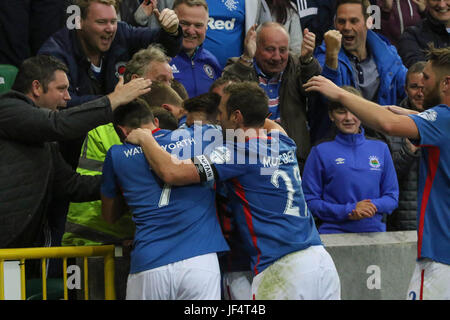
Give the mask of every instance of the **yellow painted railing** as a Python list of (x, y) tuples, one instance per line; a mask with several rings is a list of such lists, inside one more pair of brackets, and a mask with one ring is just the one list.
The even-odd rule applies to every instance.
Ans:
[(64, 299), (68, 300), (67, 275), (67, 258), (83, 257), (84, 271), (84, 299), (89, 300), (88, 283), (88, 257), (97, 257), (102, 256), (104, 260), (105, 300), (115, 300), (114, 273), (114, 245), (105, 245), (103, 246), (92, 246), (60, 247), (30, 248), (6, 249), (0, 249), (0, 300), (4, 300), (5, 296), (4, 289), (4, 262), (8, 260), (20, 260), (21, 299), (25, 301), (26, 297), (25, 264), (25, 260), (34, 259), (41, 259), (42, 267), (42, 294), (43, 300), (47, 300), (46, 259), (55, 258), (63, 258)]

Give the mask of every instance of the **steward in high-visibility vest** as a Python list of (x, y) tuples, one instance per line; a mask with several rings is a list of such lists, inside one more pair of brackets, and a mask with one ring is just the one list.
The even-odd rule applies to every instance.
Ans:
[[(135, 228), (131, 213), (127, 212), (114, 224), (109, 224), (102, 218), (101, 209), (101, 201), (92, 201), (94, 202), (70, 203), (62, 244), (65, 246), (88, 245), (113, 244), (122, 245), (123, 240), (128, 240), (133, 239)], [(104, 160), (107, 152), (110, 147), (115, 144), (122, 144), (114, 128), (112, 123), (100, 126), (88, 132), (88, 134), (83, 144), (79, 161), (77, 172), (84, 175), (97, 175), (101, 174)]]

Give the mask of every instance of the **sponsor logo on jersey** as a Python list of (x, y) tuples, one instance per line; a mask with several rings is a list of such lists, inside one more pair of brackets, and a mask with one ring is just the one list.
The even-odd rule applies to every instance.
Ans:
[(180, 72), (177, 68), (175, 64), (171, 65), (170, 66), (172, 70), (172, 73), (179, 73)]
[(419, 113), (418, 116), (428, 121), (435, 122), (437, 118), (437, 112), (434, 110), (426, 110), (426, 111)]
[(118, 76), (123, 76), (126, 70), (126, 64), (127, 62), (122, 61), (115, 64), (115, 75), (118, 79), (120, 77)]
[(215, 20), (214, 18), (210, 17), (208, 20), (208, 28), (214, 30), (233, 30), (235, 25), (235, 18), (233, 18), (230, 20), (218, 20), (220, 19)]
[(381, 166), (381, 165), (377, 156), (370, 156), (369, 159), (369, 164), (372, 169), (376, 169), (375, 170), (380, 168)]
[(345, 163), (345, 159), (340, 157), (335, 159), (336, 164), (340, 165), (338, 164), (344, 164)]
[(210, 65), (206, 64), (204, 64), (203, 67), (203, 69), (207, 76), (212, 79), (214, 78), (214, 70)]

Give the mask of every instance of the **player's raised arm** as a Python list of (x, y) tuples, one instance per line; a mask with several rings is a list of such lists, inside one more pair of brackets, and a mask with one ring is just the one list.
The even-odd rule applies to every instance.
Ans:
[(363, 123), (376, 130), (394, 136), (401, 136), (415, 139), (419, 139), (419, 133), (413, 120), (409, 116), (396, 114), (385, 108), (375, 103), (353, 94), (339, 87), (329, 80), (322, 76), (314, 76), (304, 85), (305, 91), (318, 91), (330, 100), (337, 101), (341, 103), (360, 119)]
[(144, 154), (152, 169), (165, 183), (172, 185), (184, 185), (202, 182), (196, 166), (194, 164), (191, 159), (184, 160), (180, 160), (163, 149), (161, 147), (154, 138), (150, 130), (138, 128), (131, 131), (125, 140), (131, 143), (140, 145), (144, 153)]

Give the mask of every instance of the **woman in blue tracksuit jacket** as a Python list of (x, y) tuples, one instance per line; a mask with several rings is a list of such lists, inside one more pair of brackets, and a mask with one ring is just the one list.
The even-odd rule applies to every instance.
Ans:
[[(360, 121), (352, 114), (337, 103), (331, 103), (329, 112), (330, 118), (334, 123), (337, 133), (332, 140), (324, 141), (313, 147), (306, 162), (303, 175), (303, 188), (308, 207), (312, 214), (320, 220), (319, 233), (380, 232), (386, 231), (386, 226), (383, 218), (383, 214), (389, 214), (397, 207), (399, 190), (396, 173), (388, 146), (383, 141), (368, 139), (364, 136), (364, 130), (360, 125)], [(353, 212), (359, 202), (369, 199), (376, 209), (374, 216), (355, 219)], [(347, 87), (350, 92), (357, 89)]]

